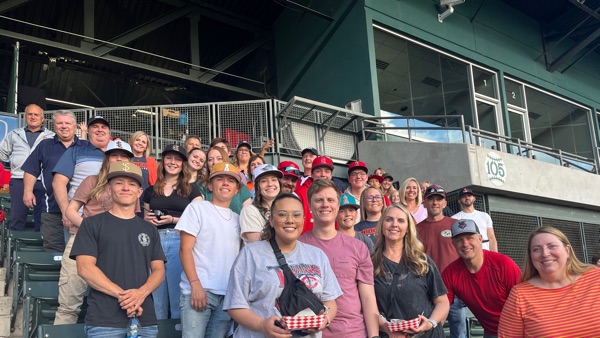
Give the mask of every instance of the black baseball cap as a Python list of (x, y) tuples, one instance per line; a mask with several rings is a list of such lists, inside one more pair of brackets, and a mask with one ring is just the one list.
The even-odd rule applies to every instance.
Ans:
[(466, 187), (459, 191), (458, 197), (460, 198), (464, 196), (465, 195), (474, 195), (472, 190), (470, 188), (466, 188)]
[(160, 156), (164, 158), (165, 154), (170, 153), (176, 153), (180, 155), (183, 159), (185, 161), (189, 160), (188, 159), (187, 155), (185, 153), (185, 149), (179, 145), (173, 144), (165, 147), (162, 152)]
[(111, 127), (110, 126), (107, 120), (101, 116), (95, 116), (89, 119), (88, 118), (87, 125), (88, 127), (93, 124), (99, 122), (100, 122), (104, 124), (109, 127)]
[(425, 192), (425, 198), (428, 198), (435, 195), (442, 196), (440, 197), (446, 198), (446, 193), (443, 187), (436, 185), (432, 185), (427, 188)]
[(311, 152), (312, 153), (316, 156), (319, 156), (318, 151), (313, 147), (307, 147), (302, 150), (301, 155), (303, 155), (307, 152)]

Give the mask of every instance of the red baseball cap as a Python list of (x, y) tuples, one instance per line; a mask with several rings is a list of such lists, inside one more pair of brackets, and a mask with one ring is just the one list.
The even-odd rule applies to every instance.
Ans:
[(312, 165), (312, 170), (313, 170), (319, 167), (323, 167), (323, 166), (327, 167), (333, 171), (334, 170), (334, 166), (332, 161), (329, 157), (325, 156), (318, 156), (313, 160)]
[(279, 163), (278, 168), (283, 174), (285, 176), (293, 176), (297, 178), (301, 177), (300, 176), (300, 173), (299, 166), (295, 163), (291, 161), (283, 161)]
[[(355, 162), (351, 162), (348, 166), (348, 174), (355, 170), (360, 169), (365, 171), (365, 173), (368, 173), (368, 169), (365, 163), (361, 161), (353, 161)], [(314, 163), (313, 166), (314, 168)]]
[(381, 185), (382, 182), (383, 184), (384, 178), (382, 176), (373, 174), (369, 176), (367, 181), (370, 181), (371, 179), (375, 179), (379, 181)]

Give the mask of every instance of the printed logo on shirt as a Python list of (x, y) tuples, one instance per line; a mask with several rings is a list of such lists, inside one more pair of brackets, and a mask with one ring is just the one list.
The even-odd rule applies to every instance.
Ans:
[(138, 240), (141, 245), (145, 247), (150, 245), (150, 237), (145, 233), (140, 233), (138, 236)]
[[(322, 274), (319, 266), (306, 264), (298, 264), (289, 266), (294, 275), (304, 283), (308, 289), (314, 289), (318, 287), (321, 283)], [(279, 287), (283, 288), (285, 284), (285, 278), (283, 272), (279, 266), (268, 266), (266, 270), (274, 270), (279, 278), (280, 283)]]
[(451, 238), (452, 236), (451, 230), (444, 230), (441, 232), (441, 236), (447, 238)]
[(368, 228), (360, 230), (360, 232), (367, 236), (370, 235), (375, 235), (376, 233), (376, 228)]

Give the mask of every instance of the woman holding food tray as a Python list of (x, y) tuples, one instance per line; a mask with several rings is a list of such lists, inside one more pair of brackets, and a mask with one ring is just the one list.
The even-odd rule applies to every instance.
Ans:
[[(422, 333), (418, 337), (445, 337), (442, 325), (449, 311), (449, 303), (445, 286), (438, 270), (431, 258), (426, 255), (422, 243), (417, 239), (414, 219), (406, 208), (400, 205), (391, 205), (384, 212), (377, 226), (377, 239), (372, 257), (375, 277), (375, 290), (378, 308), (381, 314), (380, 321), (380, 335), (393, 338)], [(388, 323), (396, 320), (414, 320), (415, 325), (401, 331), (392, 332)]]

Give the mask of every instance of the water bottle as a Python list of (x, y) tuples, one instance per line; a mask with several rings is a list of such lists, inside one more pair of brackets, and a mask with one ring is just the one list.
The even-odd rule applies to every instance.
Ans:
[(138, 333), (141, 327), (140, 323), (137, 317), (137, 316), (134, 315), (130, 320), (127, 329), (127, 338), (140, 338), (139, 333)]

